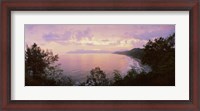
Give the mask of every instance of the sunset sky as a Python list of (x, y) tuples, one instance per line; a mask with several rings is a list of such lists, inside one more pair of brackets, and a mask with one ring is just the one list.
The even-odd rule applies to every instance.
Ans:
[(26, 24), (25, 27), (25, 45), (31, 46), (33, 43), (37, 43), (42, 49), (50, 49), (55, 53), (59, 54), (74, 53), (96, 53), (94, 52), (103, 53), (112, 52), (125, 50), (129, 50), (133, 48), (141, 48), (147, 43), (149, 39), (153, 40), (154, 38), (163, 37), (167, 37), (175, 32), (175, 25), (143, 25), (125, 24), (121, 25), (117, 24), (113, 25), (109, 24), (103, 25), (105, 24), (91, 25), (80, 25), (68, 24), (64, 25), (58, 24), (53, 24), (49, 25), (45, 24)]

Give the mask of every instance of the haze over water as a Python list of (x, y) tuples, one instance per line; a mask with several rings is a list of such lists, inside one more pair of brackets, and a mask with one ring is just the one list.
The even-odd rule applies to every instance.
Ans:
[(90, 71), (96, 67), (100, 67), (106, 74), (106, 75), (108, 78), (112, 78), (113, 76), (113, 71), (116, 70), (120, 71), (123, 74), (121, 75), (125, 75), (127, 72), (127, 71), (131, 69), (131, 66), (136, 65), (138, 61), (135, 60), (127, 56), (123, 55), (108, 53), (88, 53), (86, 54), (66, 54), (58, 56), (60, 57), (58, 62), (61, 63), (61, 67), (64, 71), (64, 75), (65, 74), (71, 77), (73, 80), (81, 82), (86, 80), (87, 75), (90, 75)]

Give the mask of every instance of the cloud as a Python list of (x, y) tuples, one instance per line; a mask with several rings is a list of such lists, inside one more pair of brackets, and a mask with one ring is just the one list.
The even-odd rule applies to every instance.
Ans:
[(169, 36), (171, 34), (175, 33), (175, 26), (173, 25), (169, 25), (171, 26), (160, 27), (162, 26), (158, 27), (160, 26), (151, 26), (151, 27), (149, 26), (141, 28), (141, 27), (139, 28), (140, 30), (131, 31), (123, 33), (125, 34), (123, 35), (127, 38), (134, 38), (142, 40), (148, 40), (159, 37), (163, 37), (165, 38)]
[(36, 25), (26, 24), (24, 26), (26, 30), (33, 30), (33, 29), (35, 26)]
[(86, 45), (92, 46), (96, 46), (92, 43), (86, 43)]
[(104, 39), (104, 40), (101, 41), (103, 42), (109, 42), (109, 40), (108, 39)]
[(90, 29), (88, 28), (84, 30), (82, 30), (76, 31), (75, 34), (76, 39), (80, 41), (81, 39), (86, 38), (91, 39), (93, 36)]
[(112, 46), (120, 45), (122, 40), (116, 40), (114, 41), (109, 43), (109, 45), (114, 45)]
[(65, 38), (69, 38), (67, 39), (71, 38), (72, 34), (72, 32), (71, 31), (67, 31), (62, 35), (64, 39)]
[(142, 47), (149, 39), (153, 39), (159, 37), (166, 37), (175, 32), (175, 25), (158, 25), (150, 25), (122, 24), (107, 24), (99, 25), (95, 24), (95, 25), (91, 24), (85, 25), (87, 24), (57, 24), (59, 25), (51, 24), (50, 25), (44, 24), (26, 24), (25, 27), (25, 40), (26, 44), (30, 45), (35, 42), (39, 45), (41, 45), (45, 48), (49, 49), (53, 49), (56, 52), (62, 53), (66, 53), (66, 51), (71, 51), (81, 49), (87, 50), (84, 52), (93, 52), (94, 49), (104, 50), (109, 51), (124, 50), (128, 50), (133, 48)]
[(61, 42), (68, 40), (72, 39), (71, 38), (72, 34), (70, 31), (66, 31), (66, 32), (62, 34), (58, 34), (50, 32), (50, 33), (43, 35), (43, 39), (47, 41)]
[(59, 38), (59, 35), (51, 33), (47, 34), (42, 37), (47, 41), (55, 41), (59, 40), (60, 36)]
[(70, 30), (71, 31), (66, 31), (63, 33), (53, 33), (51, 32), (43, 35), (43, 39), (46, 41), (53, 41), (59, 43), (63, 43), (61, 44), (66, 43), (68, 42), (66, 41), (71, 42), (69, 41), (73, 42), (72, 41), (74, 42), (78, 42), (84, 39), (86, 39), (91, 40), (93, 36), (90, 29), (86, 29), (84, 30), (80, 30), (76, 31)]

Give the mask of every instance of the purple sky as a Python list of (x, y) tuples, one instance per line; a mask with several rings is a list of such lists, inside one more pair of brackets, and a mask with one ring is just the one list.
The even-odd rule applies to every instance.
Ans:
[(41, 47), (44, 49), (51, 49), (54, 53), (64, 54), (68, 52), (99, 52), (112, 52), (122, 50), (129, 50), (133, 48), (141, 48), (146, 44), (149, 39), (153, 40), (154, 38), (163, 37), (167, 37), (175, 32), (175, 25), (146, 25), (124, 24), (107, 24), (85, 25), (80, 25), (68, 24), (64, 25), (60, 24), (50, 24), (52, 25), (44, 24), (26, 24), (25, 27), (25, 43), (30, 46), (34, 43), (36, 43)]

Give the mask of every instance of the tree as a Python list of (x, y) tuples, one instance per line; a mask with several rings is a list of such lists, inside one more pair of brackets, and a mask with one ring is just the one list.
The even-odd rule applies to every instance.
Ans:
[(119, 86), (117, 85), (121, 85), (121, 80), (122, 82), (123, 78), (118, 70), (114, 70), (113, 75), (114, 73), (113, 81), (111, 81), (112, 85)]
[[(144, 47), (144, 55), (142, 59), (142, 63), (145, 64), (146, 64), (150, 65), (153, 69), (154, 70), (158, 68), (158, 66), (162, 65), (163, 66), (167, 64), (167, 66), (168, 64), (169, 66), (168, 61), (174, 61), (175, 57), (175, 33), (169, 36), (169, 37), (165, 39), (161, 37), (157, 39), (156, 39), (153, 41), (149, 40), (149, 41)], [(170, 64), (173, 65), (173, 63)]]
[(62, 77), (61, 75), (59, 79), (57, 79), (57, 84), (60, 86), (73, 86), (74, 84), (74, 82), (70, 77), (62, 75)]
[(144, 47), (144, 55), (142, 59), (142, 63), (144, 64), (148, 64), (152, 68), (151, 77), (151, 83), (154, 85), (175, 85), (175, 33), (165, 39), (161, 37), (153, 41), (149, 40), (149, 41)]
[(90, 86), (105, 86), (109, 85), (109, 81), (106, 77), (106, 75), (99, 67), (95, 67), (97, 68), (91, 70), (90, 73), (90, 74), (91, 75), (87, 76), (87, 80), (85, 84), (85, 85)]
[(123, 79), (122, 76), (121, 76), (119, 71), (118, 70), (114, 70), (113, 74), (114, 72), (114, 82), (121, 81)]
[[(54, 65), (54, 64), (58, 59), (58, 55), (54, 55), (52, 51), (47, 50), (45, 51), (40, 48), (35, 42), (31, 47), (26, 46), (28, 47), (27, 48), (25, 52), (25, 69), (26, 83), (29, 85), (49, 85), (56, 84), (56, 82), (55, 78), (62, 74), (62, 70), (60, 69), (59, 69), (58, 65)], [(33, 83), (35, 84), (30, 84)], [(33, 82), (30, 82), (31, 81)]]

